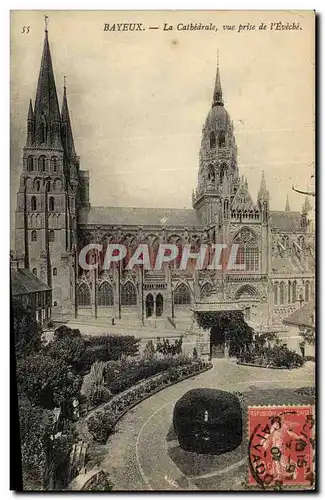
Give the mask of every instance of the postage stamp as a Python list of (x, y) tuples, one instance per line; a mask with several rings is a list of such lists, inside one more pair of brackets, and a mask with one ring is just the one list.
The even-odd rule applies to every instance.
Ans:
[(259, 486), (263, 488), (280, 488), (284, 486), (312, 486), (314, 482), (314, 459), (315, 437), (315, 425), (314, 410), (311, 405), (304, 406), (254, 406), (248, 407), (249, 468), (248, 485), (253, 486)]

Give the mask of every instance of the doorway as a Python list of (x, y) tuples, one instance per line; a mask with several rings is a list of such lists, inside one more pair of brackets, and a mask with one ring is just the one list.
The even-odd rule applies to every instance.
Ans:
[(156, 316), (158, 317), (162, 316), (163, 312), (163, 297), (159, 292), (158, 295), (156, 297)]
[(223, 330), (218, 327), (212, 327), (210, 333), (210, 354), (211, 358), (223, 358), (225, 354), (225, 331)]
[(148, 294), (146, 298), (146, 317), (148, 318), (152, 316), (153, 315), (154, 307), (154, 301), (153, 296), (152, 294)]

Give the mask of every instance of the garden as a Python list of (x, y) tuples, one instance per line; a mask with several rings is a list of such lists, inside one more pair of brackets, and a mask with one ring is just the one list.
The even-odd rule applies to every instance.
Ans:
[(83, 439), (104, 444), (119, 418), (134, 405), (158, 391), (183, 379), (210, 368), (211, 364), (200, 361), (194, 348), (193, 357), (182, 356), (182, 338), (172, 342), (159, 338), (156, 347), (150, 340), (143, 353), (139, 354), (140, 340), (131, 335), (116, 336), (110, 334), (85, 339), (78, 330), (62, 326), (56, 329), (52, 341), (45, 343), (42, 339), (42, 331), (30, 310), (14, 299), (13, 304), (13, 324), (16, 358), (16, 372), (20, 434), (20, 448), (22, 459), (23, 490), (63, 490), (71, 480), (71, 454), (74, 444)]
[(306, 360), (298, 353), (289, 349), (284, 345), (280, 344), (275, 333), (265, 333), (257, 336), (248, 348), (240, 353), (237, 358), (239, 363), (262, 367), (284, 369), (290, 369), (302, 367)]

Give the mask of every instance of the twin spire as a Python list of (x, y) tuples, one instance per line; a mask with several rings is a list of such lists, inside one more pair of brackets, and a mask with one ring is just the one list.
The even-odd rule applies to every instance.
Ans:
[(217, 53), (217, 70), (215, 83), (213, 96), (212, 107), (219, 106), (223, 106), (224, 104), (223, 100), (221, 82), (220, 78), (219, 63), (219, 50)]
[(47, 16), (45, 16), (45, 33), (42, 57), (37, 87), (34, 110), (30, 99), (27, 122), (28, 120), (27, 146), (49, 147), (63, 149), (70, 155), (75, 154), (74, 144), (66, 94), (66, 83), (64, 77), (64, 93), (61, 114), (59, 106), (53, 68), (48, 36), (47, 21)]

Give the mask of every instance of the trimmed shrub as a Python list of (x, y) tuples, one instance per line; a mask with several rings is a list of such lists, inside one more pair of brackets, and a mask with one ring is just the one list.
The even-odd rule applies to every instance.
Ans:
[(173, 425), (179, 441), (180, 447), (185, 450), (203, 454), (222, 454), (233, 450), (241, 444), (242, 440), (242, 411), (238, 397), (234, 394), (215, 389), (193, 389), (184, 394), (174, 407), (173, 420)]

